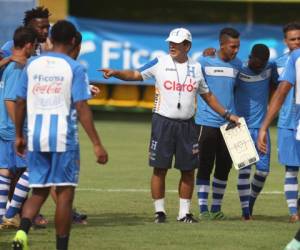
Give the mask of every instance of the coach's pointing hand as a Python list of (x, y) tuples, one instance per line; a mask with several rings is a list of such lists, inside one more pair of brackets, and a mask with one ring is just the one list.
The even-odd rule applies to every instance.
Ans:
[(111, 78), (109, 77), (114, 76), (114, 70), (106, 68), (102, 68), (104, 69), (100, 69), (97, 71), (102, 71), (103, 73), (103, 77), (106, 79)]

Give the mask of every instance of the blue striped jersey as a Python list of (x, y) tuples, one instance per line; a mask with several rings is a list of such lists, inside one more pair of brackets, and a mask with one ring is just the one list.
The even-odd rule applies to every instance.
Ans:
[(77, 116), (75, 106), (75, 102), (87, 100), (91, 97), (88, 78), (82, 65), (65, 55), (60, 53), (49, 52), (33, 58), (26, 66), (21, 76), (20, 83), (20, 88), (18, 89), (17, 96), (27, 100), (28, 140), (28, 151), (54, 152), (62, 152), (77, 149), (78, 145)]
[[(240, 70), (242, 66), (242, 62), (237, 58), (234, 59), (228, 62), (221, 60), (218, 55), (213, 57), (209, 56), (200, 58), (200, 64), (201, 64), (204, 77), (209, 89), (217, 98), (220, 104), (226, 109), (230, 112), (235, 113), (234, 102), (234, 88), (236, 84), (237, 75)], [(196, 114), (195, 119), (196, 124), (204, 125), (214, 127), (220, 127), (227, 121), (222, 117), (211, 108), (208, 105), (198, 94), (197, 103), (197, 110)]]
[(258, 74), (253, 72), (248, 66), (248, 63), (245, 63), (242, 68), (238, 76), (238, 78), (235, 93), (235, 104), (237, 115), (245, 118), (246, 123), (249, 128), (260, 128), (265, 116), (266, 115), (269, 97), (270, 83), (273, 81), (277, 81), (277, 74), (274, 63), (268, 63), (262, 72)]

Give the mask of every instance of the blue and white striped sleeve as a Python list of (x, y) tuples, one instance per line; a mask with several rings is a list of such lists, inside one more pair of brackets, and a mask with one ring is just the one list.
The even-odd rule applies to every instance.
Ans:
[(158, 59), (156, 58), (151, 61), (146, 64), (137, 70), (141, 73), (143, 80), (146, 80), (151, 78), (155, 78), (156, 71), (156, 67), (158, 64)]
[(203, 75), (202, 68), (201, 64), (200, 63), (198, 68), (197, 66), (196, 77), (196, 81), (197, 81), (199, 85), (198, 86), (198, 93), (201, 94), (199, 95), (204, 94), (209, 92), (209, 88), (207, 84)]

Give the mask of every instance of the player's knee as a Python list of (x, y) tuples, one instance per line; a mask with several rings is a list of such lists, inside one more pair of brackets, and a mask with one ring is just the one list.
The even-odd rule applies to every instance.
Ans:
[(8, 169), (4, 168), (0, 168), (0, 175), (7, 177), (10, 177), (10, 173)]
[(181, 178), (185, 180), (192, 180), (193, 182), (194, 178), (194, 170), (189, 170), (191, 171), (181, 171)]
[(153, 171), (153, 175), (159, 177), (165, 177), (167, 173), (168, 169), (156, 168), (154, 168)]

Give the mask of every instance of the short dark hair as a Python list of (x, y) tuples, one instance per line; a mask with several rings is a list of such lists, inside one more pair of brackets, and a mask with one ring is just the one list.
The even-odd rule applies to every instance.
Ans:
[(49, 18), (50, 14), (51, 15), (48, 9), (43, 7), (44, 6), (39, 6), (37, 7), (32, 9), (25, 12), (25, 15), (23, 21), (24, 26), (27, 26), (33, 19), (40, 18)]
[(300, 23), (298, 22), (289, 22), (291, 23), (286, 23), (288, 24), (284, 25), (283, 29), (284, 37), (286, 37), (286, 33), (289, 31), (296, 30), (300, 30)]
[(66, 45), (70, 43), (73, 38), (77, 39), (76, 38), (76, 35), (77, 31), (75, 27), (71, 22), (64, 20), (60, 20), (56, 22), (51, 29), (51, 39), (52, 39), (54, 43), (58, 43)]
[(82, 36), (80, 32), (78, 31), (76, 31), (75, 40), (74, 48), (75, 47), (76, 47), (80, 45), (82, 41)]
[(265, 61), (269, 60), (270, 52), (268, 47), (264, 44), (256, 44), (252, 47), (251, 52), (251, 56), (257, 58), (262, 59), (260, 60)]
[(229, 27), (225, 27), (227, 28), (224, 28), (220, 31), (219, 36), (219, 41), (221, 42), (223, 39), (228, 37), (237, 39), (238, 37), (239, 39), (240, 34), (236, 29)]
[(33, 43), (37, 40), (37, 36), (36, 32), (32, 28), (23, 26), (21, 26), (16, 29), (13, 36), (14, 47), (18, 48), (22, 48), (28, 43)]

